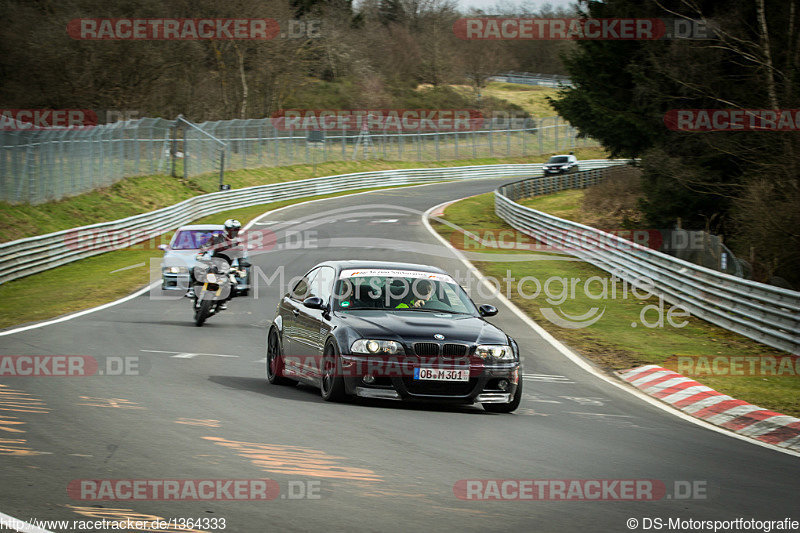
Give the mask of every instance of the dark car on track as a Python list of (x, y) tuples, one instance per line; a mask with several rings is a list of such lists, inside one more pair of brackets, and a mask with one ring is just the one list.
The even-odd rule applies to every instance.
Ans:
[(324, 400), (338, 401), (353, 397), (447, 402), (465, 404), (481, 403), (488, 412), (512, 412), (518, 407), (522, 393), (522, 379), (518, 346), (514, 340), (484, 318), (498, 313), (495, 307), (488, 305), (477, 307), (453, 278), (439, 268), (414, 264), (367, 261), (328, 261), (315, 266), (282, 297), (267, 335), (267, 378), (271, 384), (292, 384), (300, 382), (319, 387)]
[(579, 171), (579, 163), (575, 155), (569, 154), (567, 155), (556, 155), (551, 157), (542, 167), (544, 176), (569, 173), (574, 173)]

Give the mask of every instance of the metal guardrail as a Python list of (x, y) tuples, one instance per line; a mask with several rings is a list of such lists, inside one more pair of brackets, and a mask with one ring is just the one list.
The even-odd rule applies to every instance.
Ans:
[(740, 278), (690, 263), (585, 225), (561, 219), (515, 203), (518, 199), (570, 188), (584, 187), (601, 180), (600, 172), (590, 171), (568, 176), (528, 179), (505, 185), (495, 190), (495, 212), (514, 228), (535, 238), (568, 248), (570, 253), (636, 286), (658, 295), (671, 304), (684, 306), (692, 315), (770, 346), (796, 354), (800, 353), (800, 292), (780, 288)]
[[(169, 207), (119, 220), (95, 224), (0, 244), (0, 284), (114, 249), (121, 249), (157, 236), (197, 219), (226, 210), (279, 201), (373, 187), (384, 187), (440, 181), (500, 177), (541, 175), (541, 164), (506, 164), (499, 165), (409, 169), (375, 171), (316, 178), (216, 192), (191, 198)], [(607, 160), (587, 160), (580, 163), (582, 168), (598, 168), (614, 163)]]
[(564, 86), (571, 86), (572, 82), (570, 78), (566, 76), (551, 74), (528, 73), (526, 72), (519, 73), (513, 72), (507, 72), (496, 75), (489, 78), (490, 81), (495, 81), (508, 83), (533, 85), (557, 88)]

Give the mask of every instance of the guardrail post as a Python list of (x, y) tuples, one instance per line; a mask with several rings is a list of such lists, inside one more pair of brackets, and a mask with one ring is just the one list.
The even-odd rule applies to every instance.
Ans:
[(183, 179), (186, 180), (188, 179), (188, 156), (187, 133), (187, 129), (185, 126), (183, 129), (183, 133), (182, 137), (183, 141), (183, 148), (182, 152), (183, 156)]
[(488, 134), (489, 146), (489, 156), (492, 157), (494, 156), (493, 149), (493, 131), (494, 121), (493, 119), (489, 121), (489, 130)]
[(554, 151), (558, 152), (559, 148), (559, 141), (558, 137), (559, 133), (559, 118), (555, 116), (554, 123)]
[(225, 190), (224, 177), (225, 152), (224, 147), (223, 149), (220, 149), (220, 161), (219, 180), (220, 190)]
[(171, 174), (172, 178), (177, 177), (176, 172), (177, 142), (178, 122), (182, 116), (180, 114), (177, 120), (176, 119), (171, 130), (172, 138), (170, 154), (171, 162)]

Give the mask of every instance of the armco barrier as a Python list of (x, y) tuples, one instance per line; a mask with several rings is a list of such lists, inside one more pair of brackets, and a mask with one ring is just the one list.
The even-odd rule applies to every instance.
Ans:
[(578, 186), (569, 182), (569, 177), (527, 179), (505, 185), (495, 190), (495, 212), (514, 228), (535, 238), (568, 248), (570, 253), (632, 284), (649, 290), (673, 305), (682, 305), (693, 315), (766, 344), (795, 354), (800, 353), (800, 292), (788, 290), (739, 278), (690, 263), (585, 225), (568, 221), (519, 205), (514, 200)]
[[(383, 187), (441, 181), (484, 178), (541, 175), (541, 164), (508, 164), (499, 165), (387, 170), (324, 177), (217, 192), (194, 197), (169, 207), (119, 220), (95, 224), (0, 244), (0, 283), (43, 271), (108, 251), (109, 242), (99, 242), (91, 237), (102, 233), (115, 235), (114, 248), (123, 248), (160, 235), (199, 218), (226, 210), (279, 201), (373, 187)], [(625, 163), (619, 160), (587, 160), (579, 162), (582, 169), (598, 169)], [(586, 171), (571, 176), (584, 176)]]

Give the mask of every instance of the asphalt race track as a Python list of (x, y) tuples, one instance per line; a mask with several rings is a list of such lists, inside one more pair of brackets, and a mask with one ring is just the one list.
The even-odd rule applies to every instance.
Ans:
[[(143, 375), (4, 378), (0, 387), (0, 512), (21, 519), (75, 519), (136, 514), (169, 518), (224, 518), (230, 532), (283, 531), (628, 531), (627, 520), (647, 518), (709, 520), (797, 518), (800, 459), (706, 429), (669, 414), (587, 372), (560, 354), (498, 300), (472, 295), (476, 303), (493, 303), (501, 312), (491, 320), (518, 340), (525, 365), (524, 399), (518, 412), (508, 415), (485, 413), (480, 406), (447, 407), (360, 400), (344, 404), (325, 403), (315, 388), (270, 386), (265, 379), (265, 334), (283, 287), (262, 277), (257, 294), (233, 300), (229, 309), (197, 329), (187, 299), (152, 299), (147, 293), (118, 305), (63, 322), (0, 337), (0, 355), (78, 355), (139, 358)], [(421, 262), (464, 273), (465, 267), (424, 228), (419, 213), (444, 201), (490, 191), (503, 181), (494, 179), (395, 189), (309, 203), (269, 214), (255, 227), (302, 230), (310, 247), (277, 250), (253, 256), (251, 262), (269, 277), (283, 267), (284, 279), (300, 275), (320, 260), (357, 258)], [(67, 494), (69, 482), (84, 479), (251, 479), (268, 478), (279, 482), (281, 494), (269, 501), (82, 501)], [(654, 501), (480, 501), (459, 499), (453, 491), (457, 481), (489, 479), (584, 480), (656, 480), (667, 488), (664, 497)], [(674, 489), (700, 487), (693, 496)]]

